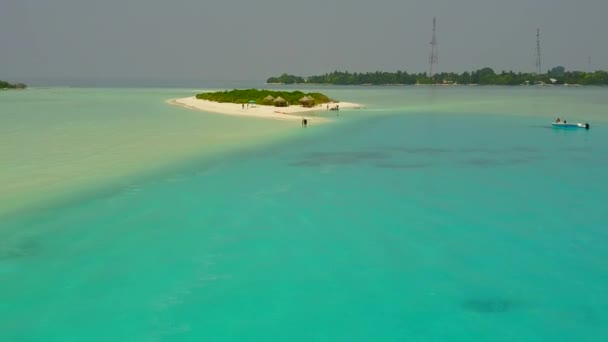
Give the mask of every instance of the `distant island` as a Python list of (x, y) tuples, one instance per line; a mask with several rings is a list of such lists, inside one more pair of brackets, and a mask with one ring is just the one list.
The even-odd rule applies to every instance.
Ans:
[(409, 73), (404, 71), (390, 72), (383, 72), (351, 73), (347, 71), (337, 71), (317, 76), (304, 77), (285, 74), (277, 77), (271, 77), (266, 80), (268, 84), (321, 84), (344, 85), (466, 85), (507, 85), (511, 86), (518, 85), (543, 84), (570, 85), (608, 85), (608, 72), (604, 71), (587, 72), (577, 71), (566, 71), (564, 67), (559, 66), (551, 69), (546, 74), (526, 73), (507, 71), (496, 73), (493, 69), (488, 67), (471, 72), (455, 73), (437, 73), (430, 76), (426, 73)]
[(0, 89), (24, 89), (28, 87), (25, 84), (21, 83), (12, 84), (8, 82), (0, 80)]
[(196, 99), (205, 100), (221, 103), (227, 103), (244, 104), (253, 103), (265, 105), (272, 105), (281, 107), (293, 104), (299, 104), (305, 106), (313, 106), (332, 102), (332, 99), (325, 95), (320, 93), (304, 93), (300, 91), (276, 91), (252, 89), (236, 89), (229, 91), (225, 91), (197, 94)]

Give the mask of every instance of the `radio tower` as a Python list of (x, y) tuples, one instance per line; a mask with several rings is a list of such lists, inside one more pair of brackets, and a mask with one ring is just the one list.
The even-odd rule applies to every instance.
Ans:
[(438, 50), (437, 46), (436, 29), (436, 20), (434, 16), (433, 21), (433, 32), (432, 41), (430, 42), (431, 46), (431, 52), (429, 58), (430, 69), (429, 73), (429, 77), (433, 77), (433, 69), (434, 65), (438, 64)]
[(541, 54), (540, 35), (540, 28), (537, 28), (537, 35), (536, 54), (536, 63), (537, 73), (539, 76), (542, 72), (541, 73), (542, 68), (541, 61)]

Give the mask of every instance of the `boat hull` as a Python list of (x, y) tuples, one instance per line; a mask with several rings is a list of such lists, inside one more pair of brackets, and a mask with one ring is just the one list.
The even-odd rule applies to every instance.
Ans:
[(557, 123), (555, 122), (551, 125), (555, 128), (574, 129), (582, 128), (583, 129), (589, 129), (590, 127), (588, 123), (562, 123), (564, 122)]

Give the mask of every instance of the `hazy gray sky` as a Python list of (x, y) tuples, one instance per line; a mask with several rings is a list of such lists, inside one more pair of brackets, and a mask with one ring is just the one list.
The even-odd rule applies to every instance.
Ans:
[(543, 70), (559, 64), (569, 69), (587, 70), (590, 55), (593, 69), (608, 69), (608, 19), (608, 0), (311, 0), (305, 1), (265, 0), (0, 0), (0, 78), (15, 79), (196, 80), (260, 80), (284, 72), (305, 75), (319, 74), (337, 69), (354, 71), (403, 70), (419, 72), (427, 70), (432, 17), (438, 19), (439, 71), (462, 71), (489, 66), (499, 70), (533, 71), (534, 67), (535, 37), (537, 26), (542, 32)]

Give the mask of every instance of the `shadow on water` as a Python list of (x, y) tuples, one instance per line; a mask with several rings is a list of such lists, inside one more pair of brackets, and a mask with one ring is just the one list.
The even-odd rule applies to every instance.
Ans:
[(533, 158), (515, 158), (499, 160), (498, 159), (480, 158), (476, 158), (464, 160), (459, 162), (462, 165), (474, 166), (479, 167), (489, 167), (508, 166), (526, 164), (531, 163), (538, 160), (543, 158), (537, 157)]
[(417, 169), (431, 167), (434, 165), (431, 163), (392, 163), (388, 162), (386, 163), (379, 163), (374, 165), (378, 168), (389, 169)]
[(589, 324), (597, 326), (605, 326), (608, 321), (607, 317), (602, 313), (606, 312), (607, 307), (603, 306), (598, 306), (582, 305), (574, 309), (575, 317)]
[(518, 307), (520, 305), (518, 303), (510, 299), (502, 298), (496, 297), (498, 298), (473, 298), (466, 300), (461, 303), (462, 310), (483, 314), (494, 314), (505, 313), (510, 311)]
[(296, 166), (311, 167), (327, 165), (351, 165), (369, 161), (386, 159), (390, 157), (388, 153), (377, 151), (361, 151), (359, 152), (317, 152), (308, 154), (298, 161), (288, 164), (291, 166)]
[(561, 151), (574, 152), (576, 153), (581, 152), (585, 152), (589, 153), (592, 152), (592, 148), (588, 146), (569, 146), (561, 148)]
[(0, 244), (0, 262), (5, 261), (30, 257), (34, 256), (39, 253), (40, 246), (35, 240), (31, 239), (27, 239), (14, 243), (9, 242), (11, 241), (6, 241)]
[(534, 153), (539, 152), (539, 149), (533, 147), (525, 146), (516, 146), (512, 148), (511, 147), (511, 151), (525, 153)]
[(391, 147), (387, 147), (386, 150), (394, 151), (403, 153), (412, 154), (432, 155), (439, 154), (454, 152), (455, 151), (446, 148), (430, 147), (407, 147), (393, 146)]
[(502, 148), (496, 148), (472, 147), (451, 149), (442, 147), (412, 147), (392, 146), (388, 146), (381, 149), (387, 151), (392, 151), (410, 154), (435, 155), (440, 154), (457, 154), (480, 153), (494, 154), (503, 153), (537, 153), (541, 151), (537, 148), (528, 146), (517, 146)]
[[(327, 166), (368, 165), (385, 169), (410, 169), (431, 167), (441, 161), (463, 165), (478, 167), (488, 167), (507, 166), (530, 163), (544, 158), (539, 149), (529, 146), (516, 146), (494, 149), (479, 147), (451, 149), (442, 147), (422, 146), (415, 147), (399, 146), (386, 146), (368, 151), (317, 152), (306, 154), (287, 164), (292, 167), (314, 167)], [(413, 160), (401, 161), (403, 154), (417, 157), (423, 160)]]

